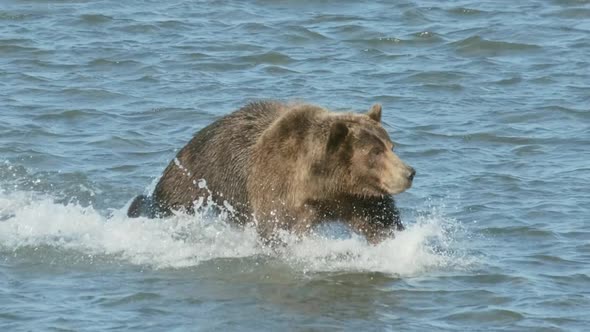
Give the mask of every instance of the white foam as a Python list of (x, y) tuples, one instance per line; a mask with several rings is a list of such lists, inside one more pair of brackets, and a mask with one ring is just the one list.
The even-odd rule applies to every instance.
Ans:
[(421, 274), (431, 270), (463, 269), (475, 263), (472, 257), (467, 257), (462, 249), (453, 247), (460, 244), (452, 238), (449, 229), (454, 229), (456, 225), (455, 221), (445, 220), (439, 215), (425, 215), (417, 218), (416, 222), (408, 226), (405, 231), (397, 233), (395, 238), (388, 239), (376, 245), (370, 245), (361, 237), (355, 234), (347, 238), (328, 238), (320, 236), (309, 237), (297, 242), (293, 242), (282, 255), (284, 259), (299, 265), (304, 269), (311, 272), (336, 271), (378, 272), (406, 276), (411, 276)]
[(110, 255), (133, 264), (146, 265), (156, 268), (177, 268), (195, 266), (207, 260), (224, 257), (247, 257), (259, 255), (271, 255), (304, 272), (339, 271), (372, 271), (400, 275), (416, 275), (430, 270), (463, 267), (468, 260), (456, 253), (455, 241), (444, 226), (448, 221), (438, 215), (430, 215), (420, 218), (397, 236), (374, 246), (357, 236), (340, 235), (324, 231), (323, 236), (317, 235), (298, 240), (291, 236), (285, 236), (286, 246), (274, 252), (260, 246), (255, 230), (249, 227), (243, 228), (232, 227), (223, 221), (223, 217), (210, 218), (207, 214), (194, 216), (180, 215), (165, 219), (127, 218), (122, 210), (107, 218), (91, 207), (84, 207), (74, 204), (57, 204), (49, 197), (37, 197), (31, 193), (18, 192), (9, 194), (0, 193), (0, 245), (3, 250), (16, 250), (22, 247), (37, 247), (47, 245), (92, 255)]

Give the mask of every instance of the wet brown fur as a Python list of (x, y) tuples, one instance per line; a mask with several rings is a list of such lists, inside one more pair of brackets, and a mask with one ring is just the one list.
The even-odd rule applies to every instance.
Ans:
[[(300, 234), (306, 233), (316, 224), (324, 220), (339, 220), (348, 224), (357, 232), (366, 236), (370, 242), (375, 242), (397, 230), (403, 229), (392, 196), (410, 187), (414, 173), (413, 169), (402, 162), (391, 150), (393, 145), (387, 133), (380, 124), (381, 106), (376, 104), (367, 114), (335, 113), (314, 105), (302, 104), (286, 104), (265, 101), (248, 104), (239, 110), (222, 118), (203, 129), (180, 151), (164, 172), (149, 202), (154, 215), (169, 215), (173, 209), (192, 212), (196, 200), (209, 197), (219, 206), (224, 206), (224, 200), (233, 207), (232, 218), (241, 224), (253, 220), (262, 238), (271, 240), (280, 228)], [(140, 196), (132, 204), (128, 212), (129, 216), (137, 216), (146, 196)], [(201, 179), (206, 180), (207, 187), (198, 186)]]

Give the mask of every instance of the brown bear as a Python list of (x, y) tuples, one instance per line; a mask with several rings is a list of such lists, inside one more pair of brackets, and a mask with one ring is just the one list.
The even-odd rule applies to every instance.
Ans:
[(253, 221), (262, 239), (272, 240), (280, 228), (302, 235), (310, 230), (318, 223), (328, 220), (338, 220), (347, 224), (356, 232), (363, 235), (373, 243), (403, 228), (392, 196), (410, 188), (416, 171), (400, 160), (393, 150), (394, 145), (381, 124), (381, 105), (375, 104), (367, 114), (336, 113), (317, 106), (300, 103), (286, 104), (269, 101), (251, 103), (205, 127), (183, 148), (165, 170), (151, 197), (138, 196), (129, 207), (128, 214), (131, 218), (143, 215), (151, 217), (170, 215), (174, 210), (183, 210), (190, 213), (210, 201), (227, 211), (232, 219), (241, 225)]

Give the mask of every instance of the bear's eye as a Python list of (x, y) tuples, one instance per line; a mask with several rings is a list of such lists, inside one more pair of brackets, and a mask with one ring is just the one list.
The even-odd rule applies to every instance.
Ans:
[(378, 155), (382, 153), (382, 149), (375, 147), (371, 149), (370, 153), (374, 155)]

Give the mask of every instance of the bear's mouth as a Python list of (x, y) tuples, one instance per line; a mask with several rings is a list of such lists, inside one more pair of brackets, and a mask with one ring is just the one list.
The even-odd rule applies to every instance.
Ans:
[(370, 187), (362, 191), (361, 196), (368, 197), (381, 197), (385, 196), (392, 195), (389, 190), (386, 189), (385, 186), (375, 184)]
[(412, 184), (412, 181), (404, 181), (404, 185), (400, 185), (397, 183), (390, 185), (385, 184), (385, 183), (381, 184), (379, 190), (386, 193), (386, 195), (394, 195), (399, 194), (405, 191), (410, 188), (411, 188)]

